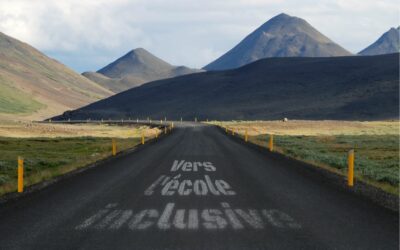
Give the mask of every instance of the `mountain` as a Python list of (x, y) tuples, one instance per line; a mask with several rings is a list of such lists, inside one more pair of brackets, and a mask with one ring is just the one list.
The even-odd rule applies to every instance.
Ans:
[(292, 119), (343, 119), (350, 120), (399, 119), (399, 65), (398, 54), (385, 55), (364, 57), (356, 56), (317, 58), (273, 58), (263, 59), (237, 69), (224, 71), (211, 71), (152, 82), (129, 90), (74, 111), (64, 113), (56, 119), (115, 118), (142, 118), (150, 117), (156, 120), (165, 117), (178, 120), (182, 117), (187, 120), (193, 120), (195, 116), (200, 119), (233, 120), (281, 119), (285, 117)]
[(0, 119), (41, 119), (53, 116), (70, 109), (75, 109), (111, 95), (110, 91), (89, 80), (60, 63), (55, 60), (48, 57), (29, 45), (4, 34), (0, 32)]
[(139, 86), (147, 82), (188, 74), (199, 72), (202, 70), (192, 69), (182, 66), (174, 66), (158, 58), (142, 48), (138, 48), (129, 52), (120, 58), (96, 72), (84, 72), (83, 75), (110, 90), (117, 93), (130, 88)]
[(204, 67), (205, 70), (220, 70), (236, 68), (263, 58), (276, 57), (322, 57), (345, 56), (352, 54), (347, 51), (322, 34), (301, 18), (295, 17), (283, 13), (272, 18), (250, 34), (232, 49), (214, 61)]
[(379, 39), (369, 46), (363, 50), (358, 53), (360, 55), (377, 55), (394, 53), (398, 53), (400, 50), (400, 44), (399, 40), (400, 32), (400, 27), (396, 28), (392, 28), (388, 31), (383, 34)]

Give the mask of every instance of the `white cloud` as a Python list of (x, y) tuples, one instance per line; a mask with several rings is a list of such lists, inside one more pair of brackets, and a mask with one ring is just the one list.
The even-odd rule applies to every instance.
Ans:
[(374, 41), (384, 32), (392, 26), (397, 26), (399, 22), (399, 12), (396, 1), (390, 0), (314, 0), (304, 0), (300, 2), (295, 0), (155, 0), (150, 1), (146, 0), (57, 0), (0, 0), (0, 31), (26, 42), (34, 46), (79, 71), (95, 70), (134, 48), (143, 47), (172, 64), (199, 67), (203, 66), (231, 48), (252, 31), (273, 16), (283, 12), (305, 19), (320, 31), (352, 52), (357, 52)]

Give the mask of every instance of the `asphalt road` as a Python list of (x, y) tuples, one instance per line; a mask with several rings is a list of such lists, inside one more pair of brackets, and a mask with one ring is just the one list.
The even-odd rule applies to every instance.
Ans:
[(0, 249), (196, 249), (398, 249), (399, 243), (398, 215), (376, 205), (369, 201), (329, 185), (320, 179), (311, 178), (296, 170), (297, 165), (270, 158), (264, 154), (237, 142), (215, 127), (187, 123), (176, 128), (172, 134), (151, 145), (145, 146), (136, 152), (126, 155), (70, 178), (63, 180), (40, 191), (15, 201), (0, 205)]

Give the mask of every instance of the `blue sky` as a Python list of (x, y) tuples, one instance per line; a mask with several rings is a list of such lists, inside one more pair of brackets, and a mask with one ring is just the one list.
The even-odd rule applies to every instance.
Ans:
[(0, 31), (28, 43), (79, 72), (97, 70), (134, 48), (142, 47), (159, 57), (175, 65), (183, 65), (200, 68), (229, 50), (248, 34), (272, 17), (283, 12), (306, 20), (321, 32), (348, 50), (355, 53), (365, 48), (391, 27), (397, 27), (399, 23), (399, 13), (398, 0), (301, 0), (185, 0), (34, 0), (0, 0)]

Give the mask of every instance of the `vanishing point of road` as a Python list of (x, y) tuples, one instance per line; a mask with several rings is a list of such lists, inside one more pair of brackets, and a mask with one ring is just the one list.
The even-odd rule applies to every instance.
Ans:
[(176, 127), (171, 134), (150, 145), (146, 145), (133, 152), (119, 157), (69, 178), (64, 179), (39, 191), (0, 205), (0, 249), (192, 249), (399, 249), (399, 214), (383, 208), (365, 199), (330, 185), (323, 180), (308, 176), (294, 162), (278, 160), (244, 145), (229, 137), (216, 127), (197, 123), (185, 123)]

